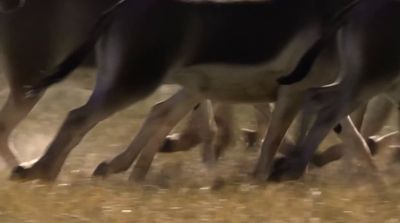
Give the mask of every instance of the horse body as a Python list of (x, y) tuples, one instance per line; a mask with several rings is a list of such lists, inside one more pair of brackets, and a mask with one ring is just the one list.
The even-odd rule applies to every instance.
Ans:
[(152, 93), (163, 81), (177, 83), (183, 86), (182, 90), (168, 100), (156, 105), (144, 125), (145, 126), (125, 152), (109, 163), (105, 163), (99, 166), (97, 173), (106, 174), (125, 170), (140, 155), (133, 178), (140, 179), (146, 173), (155, 154), (160, 147), (165, 137), (179, 120), (198, 103), (205, 98), (235, 102), (249, 102), (277, 100), (270, 128), (264, 144), (262, 156), (256, 171), (264, 175), (269, 167), (266, 163), (272, 159), (288, 127), (296, 114), (304, 96), (305, 89), (335, 81), (338, 68), (334, 41), (323, 54), (308, 78), (297, 85), (279, 88), (275, 81), (279, 72), (286, 72), (294, 68), (294, 64), (321, 34), (331, 15), (320, 12), (338, 12), (344, 5), (336, 1), (286, 0), (267, 2), (204, 3), (157, 0), (151, 1), (127, 1), (117, 9), (112, 22), (101, 35), (97, 57), (99, 62), (99, 68), (95, 90), (87, 103), (83, 106), (71, 112), (43, 157), (30, 168), (17, 168), (15, 174), (23, 178), (39, 178), (51, 180), (55, 178), (68, 154), (89, 130), (102, 120)]

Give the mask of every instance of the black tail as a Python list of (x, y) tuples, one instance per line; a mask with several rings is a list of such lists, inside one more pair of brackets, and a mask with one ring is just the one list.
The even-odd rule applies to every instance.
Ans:
[(94, 47), (97, 41), (106, 29), (111, 23), (114, 17), (116, 10), (128, 0), (121, 0), (112, 6), (107, 10), (103, 12), (99, 20), (98, 20), (89, 34), (87, 39), (76, 49), (71, 53), (59, 64), (53, 70), (50, 75), (46, 76), (35, 84), (29, 87), (28, 95), (36, 95), (40, 93), (44, 90), (52, 85), (62, 81), (75, 69), (81, 64), (89, 53)]
[(289, 74), (285, 76), (278, 78), (277, 80), (280, 85), (288, 85), (293, 84), (300, 81), (304, 79), (310, 71), (313, 65), (320, 53), (324, 48), (327, 42), (332, 39), (335, 35), (337, 31), (347, 20), (346, 15), (356, 6), (362, 1), (360, 0), (354, 0), (343, 8), (343, 9), (336, 14), (330, 22), (328, 26), (329, 27), (313, 45), (307, 51), (301, 58), (298, 63), (295, 69)]

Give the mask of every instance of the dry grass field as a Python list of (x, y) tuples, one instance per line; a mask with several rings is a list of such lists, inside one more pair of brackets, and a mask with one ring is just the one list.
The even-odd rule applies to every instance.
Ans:
[[(352, 165), (339, 161), (321, 169), (312, 168), (307, 176), (300, 181), (279, 184), (254, 182), (248, 177), (258, 153), (245, 150), (243, 143), (238, 133), (235, 142), (212, 173), (201, 164), (198, 147), (189, 152), (158, 155), (145, 182), (141, 184), (127, 183), (128, 173), (114, 176), (104, 180), (90, 178), (91, 173), (99, 162), (110, 158), (123, 149), (135, 135), (143, 119), (153, 103), (171, 94), (174, 90), (170, 88), (163, 88), (150, 98), (116, 115), (97, 126), (71, 154), (57, 182), (53, 184), (44, 184), (40, 182), (28, 182), (24, 183), (12, 182), (7, 179), (9, 171), (2, 163), (0, 173), (0, 223), (56, 223), (107, 222), (111, 223), (154, 222), (260, 222), (277, 223), (290, 222), (294, 223), (347, 222), (400, 223), (400, 161), (393, 161), (393, 150), (387, 147), (376, 159), (380, 170), (380, 175), (386, 182), (387, 186), (381, 186), (356, 163)], [(71, 79), (50, 90), (30, 115), (19, 127), (13, 135), (11, 143), (24, 162), (40, 155), (55, 133), (68, 111), (84, 103), (89, 94), (92, 81), (87, 71), (81, 70)], [(235, 109), (239, 127), (251, 127), (255, 124), (250, 106), (240, 105)], [(0, 104), (4, 102), (6, 94), (5, 82), (0, 78)], [(330, 136), (321, 148), (338, 141), (334, 136)], [(394, 126), (388, 126), (384, 131), (390, 130)]]

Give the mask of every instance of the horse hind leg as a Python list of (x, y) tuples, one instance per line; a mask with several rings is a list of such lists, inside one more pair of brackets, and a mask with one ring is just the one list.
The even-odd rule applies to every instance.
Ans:
[[(312, 89), (314, 97), (312, 97), (309, 106), (313, 106), (313, 103), (316, 103), (317, 110), (317, 116), (310, 129), (307, 135), (304, 135), (304, 138), (299, 140), (300, 141), (297, 150), (301, 152), (300, 156), (295, 156), (287, 158), (284, 162), (279, 163), (275, 167), (273, 175), (273, 180), (283, 180), (296, 179), (302, 176), (304, 173), (308, 164), (319, 145), (331, 129), (333, 129), (340, 119), (345, 118), (340, 123), (340, 128), (336, 130), (344, 143), (345, 146), (352, 150), (361, 157), (361, 159), (375, 174), (377, 169), (371, 157), (371, 155), (366, 143), (352, 122), (349, 116), (345, 116), (355, 107), (357, 107), (356, 100), (343, 100), (343, 98), (349, 95), (333, 98), (331, 94), (336, 95), (340, 94), (342, 90), (339, 84), (328, 88), (325, 87)], [(326, 101), (322, 99), (329, 98), (330, 100)], [(313, 99), (319, 99), (314, 102)]]
[(168, 135), (165, 140), (162, 147), (161, 147), (159, 152), (164, 153), (170, 153), (183, 151), (187, 151), (198, 145), (202, 143), (202, 135), (210, 131), (210, 126), (206, 125), (211, 121), (208, 118), (209, 114), (207, 109), (208, 105), (207, 101), (203, 101), (196, 106), (191, 113), (185, 127), (181, 133), (176, 133)]
[(395, 149), (396, 149), (393, 161), (398, 162), (400, 159), (399, 160), (400, 154), (400, 149), (399, 151), (400, 145), (400, 115), (400, 88), (398, 84), (395, 85), (390, 91), (386, 92), (386, 94), (390, 101), (395, 105), (397, 114), (397, 131), (395, 131), (375, 139), (373, 140), (380, 142), (380, 144), (384, 143), (384, 145), (392, 145), (391, 147)]
[(352, 122), (351, 118), (348, 116), (340, 122), (341, 127), (342, 125), (342, 130), (343, 131), (338, 134), (341, 139), (344, 143), (349, 149), (348, 151), (357, 156), (366, 166), (368, 168), (372, 171), (377, 171), (377, 168), (372, 158), (372, 155), (370, 150), (366, 142), (360, 133)]
[[(151, 115), (148, 120), (152, 120), (153, 125), (159, 126), (152, 136), (151, 139), (142, 150), (140, 155), (129, 177), (130, 181), (142, 181), (145, 177), (156, 154), (162, 144), (162, 141), (171, 130), (191, 108), (192, 108), (202, 99), (197, 96), (183, 90), (182, 90), (168, 100), (155, 106), (153, 110), (155, 115), (154, 119)], [(131, 144), (129, 149), (134, 148), (134, 144)], [(163, 118), (156, 114), (164, 114)]]
[(93, 174), (95, 176), (100, 176), (104, 177), (127, 170), (140, 154), (140, 158), (135, 167), (134, 173), (136, 177), (130, 177), (135, 180), (142, 180), (146, 174), (148, 170), (156, 152), (160, 149), (167, 135), (180, 119), (194, 107), (201, 99), (183, 90), (182, 90), (177, 93), (168, 99), (153, 106), (152, 110), (146, 119), (139, 132), (134, 139), (126, 149), (126, 150), (119, 154), (110, 161), (106, 161), (99, 164)]
[(87, 133), (101, 121), (109, 117), (116, 112), (122, 109), (140, 99), (142, 97), (134, 94), (112, 95), (118, 97), (118, 101), (113, 100), (113, 96), (109, 95), (113, 91), (103, 94), (98, 95), (96, 90), (86, 104), (70, 112), (55, 137), (42, 157), (35, 162), (29, 162), (30, 166), (20, 166), (14, 169), (11, 178), (25, 180), (40, 179), (50, 181), (54, 181), (61, 169), (68, 155), (76, 145), (80, 143), (80, 142)]
[[(274, 164), (270, 180), (276, 181), (296, 179), (302, 176), (306, 170), (308, 164), (312, 159), (320, 143), (337, 122), (342, 113), (338, 110), (342, 107), (336, 105), (342, 101), (334, 101), (338, 97), (334, 97), (340, 89), (340, 85), (336, 84), (332, 84), (308, 90), (305, 104), (303, 106), (304, 122), (302, 125), (302, 133), (299, 138), (297, 145), (294, 150), (295, 152), (281, 161)], [(315, 120), (312, 118), (315, 113), (317, 114)]]
[(278, 149), (281, 144), (290, 125), (294, 119), (298, 111), (299, 105), (302, 99), (301, 97), (292, 97), (290, 90), (286, 88), (281, 88), (279, 94), (279, 96), (274, 109), (272, 113), (271, 122), (269, 126), (262, 145), (261, 152), (258, 159), (254, 172), (255, 177), (261, 180), (265, 180), (269, 177), (275, 156)]
[(246, 146), (247, 149), (252, 150), (256, 149), (258, 147), (262, 144), (263, 136), (265, 135), (268, 128), (268, 125), (270, 122), (271, 117), (272, 113), (272, 106), (268, 103), (261, 103), (257, 104), (254, 104), (256, 121), (256, 130), (252, 129), (242, 128), (241, 131), (242, 135), (243, 135)]
[[(355, 111), (351, 115), (351, 119), (353, 123), (357, 130), (359, 130), (361, 134), (366, 141), (371, 155), (375, 155), (382, 148), (388, 147), (398, 135), (398, 131), (391, 132), (382, 136), (377, 135), (384, 125), (389, 116), (392, 109), (392, 105), (388, 100), (381, 96), (379, 96), (370, 100), (370, 102), (366, 105), (361, 106)], [(321, 153), (315, 155), (312, 161), (316, 166), (321, 167), (329, 163), (340, 159), (345, 151), (346, 147), (343, 143), (339, 143), (331, 146)]]
[[(9, 146), (9, 138), (13, 131), (18, 125), (21, 121), (25, 119), (26, 117), (42, 96), (42, 93), (30, 98), (25, 97), (26, 90), (22, 81), (17, 81), (18, 77), (23, 77), (22, 75), (18, 75), (15, 71), (10, 78), (10, 91), (8, 97), (0, 111), (0, 155), (5, 161), (9, 167), (14, 167), (19, 164), (19, 162), (15, 151), (12, 150)], [(26, 70), (25, 74), (30, 74)]]
[[(160, 80), (153, 76), (160, 75), (160, 71), (152, 70), (157, 73), (148, 72), (147, 75), (140, 76), (140, 73), (136, 75), (131, 75), (137, 71), (147, 71), (140, 67), (125, 67), (132, 65), (126, 63), (118, 64), (119, 66), (112, 64), (103, 63), (98, 72), (98, 78), (95, 89), (87, 103), (81, 107), (70, 112), (53, 140), (50, 144), (44, 155), (30, 166), (20, 166), (14, 169), (11, 178), (24, 180), (41, 179), (51, 181), (55, 180), (61, 169), (68, 155), (72, 150), (83, 138), (89, 131), (101, 121), (107, 118), (113, 114), (144, 98), (154, 91), (160, 85)], [(128, 81), (126, 78), (129, 74), (133, 78)], [(128, 84), (130, 88), (123, 88)], [(114, 77), (112, 81), (108, 77)]]
[(232, 143), (233, 137), (233, 119), (232, 106), (228, 104), (211, 102), (211, 104), (207, 101), (203, 101), (195, 107), (190, 116), (186, 126), (182, 132), (169, 135), (164, 142), (164, 143), (159, 152), (166, 153), (172, 152), (187, 151), (199, 144), (202, 144), (202, 155), (204, 163), (213, 163), (222, 155), (228, 146)]
[(0, 111), (0, 156), (2, 156), (10, 167), (15, 167), (19, 162), (14, 152), (10, 149), (8, 140), (13, 131), (18, 125), (25, 118), (40, 99), (44, 92), (42, 92), (30, 98), (26, 98), (27, 88), (25, 87), (34, 83), (44, 75), (40, 71), (47, 68), (52, 62), (52, 51), (47, 34), (47, 26), (45, 25), (39, 29), (38, 33), (28, 35), (34, 38), (34, 43), (28, 44), (20, 39), (12, 35), (14, 32), (18, 32), (23, 25), (17, 22), (16, 27), (7, 29), (7, 34), (5, 38), (11, 38), (6, 47), (3, 47), (2, 68), (7, 80), (9, 88), (9, 92), (8, 97)]
[(391, 114), (393, 105), (388, 99), (381, 95), (372, 99), (368, 104), (368, 109), (361, 127), (360, 131), (362, 135), (367, 141), (367, 143), (371, 151), (372, 155), (377, 154), (381, 149), (389, 146), (392, 141), (393, 137), (396, 132), (392, 132), (383, 136), (378, 136), (379, 133), (387, 122)]
[(218, 159), (222, 156), (230, 145), (234, 143), (234, 134), (233, 130), (234, 126), (233, 108), (231, 104), (221, 103), (212, 102), (212, 110), (214, 115), (214, 119), (216, 127), (216, 132), (214, 138), (214, 142), (212, 145), (213, 148), (208, 150), (215, 152), (215, 158)]

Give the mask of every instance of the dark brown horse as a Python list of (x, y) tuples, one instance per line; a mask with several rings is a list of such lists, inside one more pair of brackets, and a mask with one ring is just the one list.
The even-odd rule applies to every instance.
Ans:
[[(337, 53), (334, 46), (335, 41), (331, 41), (323, 52), (309, 78), (297, 86), (280, 88), (275, 79), (292, 70), (305, 51), (324, 33), (332, 17), (352, 1), (316, 0), (283, 0), (267, 2), (243, 2), (225, 3), (166, 0), (127, 1), (116, 10), (112, 20), (104, 19), (113, 22), (108, 26), (100, 22), (98, 26), (102, 29), (98, 53), (99, 68), (97, 84), (91, 97), (85, 105), (71, 112), (45, 154), (32, 167), (16, 169), (14, 176), (30, 179), (37, 178), (52, 180), (57, 176), (67, 156), (72, 149), (93, 126), (116, 112), (144, 98), (151, 93), (162, 83), (177, 83), (185, 88), (168, 100), (155, 106), (143, 129), (125, 152), (110, 162), (101, 164), (96, 173), (105, 175), (126, 170), (144, 148), (133, 175), (135, 179), (143, 178), (149, 167), (155, 153), (160, 147), (165, 137), (179, 119), (205, 98), (230, 102), (271, 102), (277, 100), (268, 137), (264, 140), (263, 153), (255, 171), (262, 176), (267, 176), (275, 153), (288, 127), (296, 114), (304, 96), (305, 89), (330, 83), (336, 79), (338, 68)], [(97, 42), (96, 31), (72, 58), (75, 66), (69, 66), (67, 70), (73, 69), (79, 62), (74, 57), (81, 57)], [(61, 79), (66, 73), (61, 72)]]

